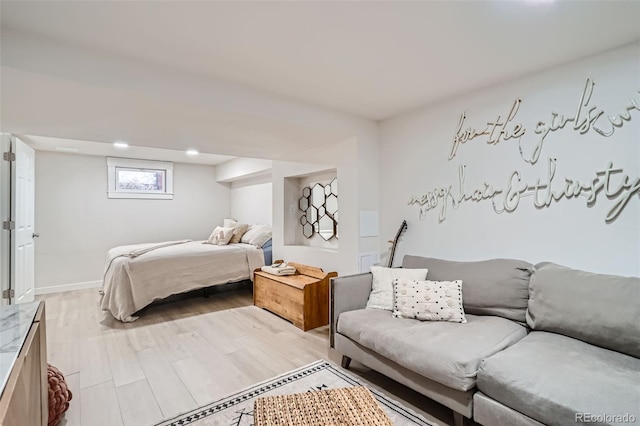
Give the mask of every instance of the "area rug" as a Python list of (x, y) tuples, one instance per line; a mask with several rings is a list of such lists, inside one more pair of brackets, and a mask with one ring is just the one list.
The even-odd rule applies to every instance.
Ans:
[[(320, 360), (311, 364), (260, 383), (217, 401), (171, 419), (161, 422), (156, 426), (250, 426), (254, 425), (253, 416), (254, 401), (256, 397), (263, 396), (292, 394), (310, 391), (363, 385), (357, 379), (335, 365), (324, 360)], [(395, 426), (436, 426), (419, 415), (395, 401), (376, 389), (369, 387), (378, 402)]]

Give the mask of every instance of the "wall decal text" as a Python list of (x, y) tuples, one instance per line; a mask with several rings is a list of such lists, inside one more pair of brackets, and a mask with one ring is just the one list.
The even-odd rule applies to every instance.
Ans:
[(420, 195), (412, 196), (407, 204), (419, 206), (420, 220), (424, 219), (430, 210), (439, 208), (439, 222), (446, 220), (449, 205), (455, 210), (465, 202), (491, 200), (495, 213), (514, 212), (523, 197), (533, 197), (533, 205), (539, 209), (546, 208), (564, 199), (568, 200), (581, 196), (586, 198), (586, 204), (590, 207), (594, 205), (599, 195), (603, 192), (606, 199), (614, 201), (605, 218), (605, 222), (610, 223), (619, 216), (635, 194), (640, 198), (640, 177), (632, 178), (623, 173), (623, 169), (614, 167), (613, 162), (609, 162), (606, 167), (595, 172), (595, 177), (585, 180), (573, 178), (557, 179), (556, 174), (557, 159), (550, 157), (546, 177), (536, 179), (535, 183), (524, 182), (520, 171), (514, 171), (509, 177), (505, 186), (497, 187), (485, 182), (472, 189), (466, 188), (466, 165), (459, 166), (457, 186), (454, 190), (454, 185), (444, 186)]
[(630, 96), (628, 104), (621, 113), (613, 115), (606, 115), (604, 110), (591, 103), (591, 99), (595, 85), (591, 78), (587, 78), (585, 85), (579, 99), (575, 113), (571, 116), (552, 111), (551, 116), (547, 121), (538, 121), (533, 131), (538, 136), (530, 153), (526, 153), (523, 144), (523, 136), (528, 132), (523, 124), (514, 122), (522, 102), (521, 98), (516, 98), (504, 120), (500, 114), (495, 120), (487, 122), (481, 130), (471, 126), (464, 127), (467, 117), (465, 112), (461, 113), (449, 153), (448, 160), (453, 160), (460, 146), (479, 137), (486, 137), (485, 142), (492, 145), (512, 139), (518, 140), (520, 154), (523, 160), (530, 164), (534, 164), (539, 160), (545, 140), (549, 134), (565, 128), (568, 123), (574, 123), (569, 127), (580, 134), (585, 134), (592, 130), (604, 137), (611, 137), (617, 128), (623, 127), (624, 123), (631, 120), (631, 111), (640, 111), (640, 101)]

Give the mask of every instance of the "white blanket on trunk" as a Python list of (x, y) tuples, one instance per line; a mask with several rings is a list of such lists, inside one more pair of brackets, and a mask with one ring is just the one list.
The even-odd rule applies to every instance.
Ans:
[(196, 289), (253, 278), (253, 271), (264, 265), (264, 255), (261, 249), (249, 244), (235, 244), (224, 246), (205, 244), (201, 241), (180, 241), (122, 246), (111, 249), (107, 255), (102, 291), (101, 309), (108, 311), (117, 319), (124, 322), (130, 322), (136, 320), (132, 315), (155, 300)]

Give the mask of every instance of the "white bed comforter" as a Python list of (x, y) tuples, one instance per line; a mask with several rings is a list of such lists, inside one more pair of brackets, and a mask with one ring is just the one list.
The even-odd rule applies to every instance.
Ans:
[(103, 282), (101, 307), (104, 311), (108, 311), (117, 319), (124, 322), (131, 322), (138, 318), (131, 315), (154, 301), (168, 296), (214, 285), (239, 281), (245, 279), (253, 279), (252, 271), (264, 265), (264, 255), (262, 250), (252, 245), (244, 244), (235, 244), (224, 246), (205, 244), (201, 241), (186, 240), (160, 243), (119, 246), (108, 251)]

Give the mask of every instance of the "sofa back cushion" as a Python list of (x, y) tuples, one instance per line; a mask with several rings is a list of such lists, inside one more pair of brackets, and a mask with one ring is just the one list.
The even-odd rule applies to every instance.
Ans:
[(425, 268), (429, 270), (428, 279), (435, 281), (449, 281), (462, 280), (463, 305), (465, 313), (480, 315), (493, 315), (524, 323), (526, 319), (526, 313), (528, 298), (529, 280), (533, 266), (529, 263), (524, 261), (508, 259), (494, 259), (485, 261), (469, 262), (452, 261), (415, 256), (406, 255), (403, 260), (403, 268)]
[(530, 297), (526, 323), (534, 330), (553, 332), (578, 339), (595, 345), (640, 358), (640, 278), (598, 274), (572, 269), (551, 263), (542, 263), (535, 266), (530, 283)]

